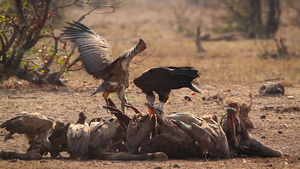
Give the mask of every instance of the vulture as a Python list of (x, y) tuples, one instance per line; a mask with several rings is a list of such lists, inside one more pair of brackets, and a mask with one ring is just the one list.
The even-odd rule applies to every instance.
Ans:
[(222, 127), (213, 120), (211, 120), (208, 122), (201, 120), (200, 121), (191, 123), (191, 125), (186, 124), (183, 122), (179, 120), (170, 120), (179, 127), (189, 135), (200, 145), (203, 150), (203, 153), (205, 157), (205, 159), (207, 159), (206, 155), (209, 154), (223, 158), (229, 158), (229, 148), (227, 138), (223, 130), (222, 131)]
[(126, 51), (122, 54), (118, 56), (115, 60), (112, 60), (112, 49), (108, 42), (105, 39), (98, 35), (92, 30), (86, 26), (78, 22), (72, 21), (74, 22), (66, 22), (71, 26), (64, 27), (62, 35), (72, 42), (76, 44), (80, 55), (79, 58), (81, 60), (86, 71), (96, 79), (102, 79), (103, 81), (101, 85), (90, 95), (93, 95), (99, 92), (103, 92), (102, 96), (108, 105), (107, 100), (110, 93), (117, 93), (118, 97), (121, 101), (121, 108), (124, 114), (125, 112), (125, 107), (128, 103), (125, 94), (125, 90), (129, 85), (129, 69), (128, 69), (130, 61), (139, 53), (146, 49), (146, 44), (141, 38), (138, 42), (134, 47)]
[(108, 149), (109, 143), (111, 144), (111, 140), (115, 135), (117, 130), (118, 122), (112, 118), (102, 122), (92, 122), (90, 125), (90, 141), (89, 146), (90, 152), (92, 155), (96, 155), (100, 152), (98, 151), (104, 151)]
[[(6, 121), (0, 125), (0, 128), (5, 128), (5, 129), (10, 132), (5, 136), (5, 141), (6, 141), (11, 138), (14, 133), (23, 134), (27, 137), (28, 141), (28, 142), (32, 147), (32, 145), (38, 143), (35, 141), (42, 141), (45, 145), (46, 146), (51, 146), (48, 137), (53, 128), (53, 120), (48, 118), (44, 116), (39, 113), (34, 113), (22, 112), (15, 117), (11, 119)], [(46, 147), (49, 148), (51, 147)]]
[(76, 123), (74, 124), (70, 124), (67, 130), (67, 139), (68, 151), (71, 157), (71, 158), (76, 159), (82, 157), (84, 157), (88, 152), (88, 147), (90, 140), (90, 128), (88, 124), (89, 123), (85, 123), (86, 116), (85, 115), (83, 112), (79, 112), (79, 117)]
[(155, 127), (155, 117), (152, 115), (148, 114), (148, 115), (136, 117), (138, 116), (136, 116), (131, 119), (127, 129), (126, 142), (126, 143), (128, 150), (129, 153), (134, 153), (138, 152), (138, 149), (140, 145), (144, 140), (148, 140), (150, 138), (150, 134), (154, 131)]
[(133, 81), (136, 86), (142, 90), (142, 92), (146, 94), (146, 98), (153, 106), (155, 101), (155, 96), (153, 92), (157, 93), (159, 97), (158, 109), (163, 110), (163, 104), (165, 104), (169, 98), (170, 93), (172, 89), (179, 89), (185, 87), (189, 88), (195, 92), (202, 93), (196, 86), (191, 83), (194, 79), (199, 77), (200, 73), (192, 67), (177, 67), (171, 66), (173, 67), (158, 67), (152, 68), (148, 70), (138, 77)]

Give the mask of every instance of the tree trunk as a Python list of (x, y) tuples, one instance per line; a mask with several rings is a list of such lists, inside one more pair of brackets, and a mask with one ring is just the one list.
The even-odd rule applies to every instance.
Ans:
[(202, 53), (200, 52), (205, 52), (205, 51), (201, 44), (201, 36), (200, 27), (198, 26), (197, 28), (196, 41), (195, 41), (197, 49), (197, 52)]
[(279, 27), (279, 23), (281, 12), (280, 4), (280, 0), (268, 0), (269, 7), (268, 18), (268, 19), (265, 31), (266, 31), (265, 33), (267, 37), (273, 37), (277, 31)]
[(257, 38), (257, 34), (259, 35), (263, 32), (262, 29), (263, 27), (261, 17), (261, 0), (251, 0), (250, 3), (250, 26), (251, 24), (249, 35), (250, 38)]

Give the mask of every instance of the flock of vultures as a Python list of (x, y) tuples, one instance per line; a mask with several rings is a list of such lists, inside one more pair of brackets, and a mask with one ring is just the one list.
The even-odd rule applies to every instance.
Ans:
[[(153, 160), (162, 161), (170, 159), (191, 158), (218, 159), (226, 159), (244, 155), (250, 156), (273, 157), (283, 157), (283, 152), (271, 148), (261, 143), (247, 132), (254, 126), (248, 116), (252, 103), (252, 95), (250, 106), (233, 102), (225, 106), (227, 114), (220, 119), (215, 115), (210, 115), (199, 117), (192, 114), (177, 113), (169, 115), (164, 114), (163, 104), (167, 102), (171, 91), (185, 87), (197, 92), (202, 93), (191, 81), (199, 77), (200, 73), (192, 67), (157, 67), (150, 69), (142, 74), (133, 81), (136, 86), (140, 88), (146, 96), (149, 113), (143, 114), (126, 100), (126, 89), (129, 85), (129, 73), (128, 66), (131, 60), (139, 53), (146, 49), (146, 44), (142, 39), (132, 48), (126, 51), (114, 60), (111, 59), (112, 52), (111, 47), (106, 40), (98, 35), (88, 27), (78, 22), (69, 22), (63, 31), (63, 35), (68, 40), (76, 44), (80, 55), (75, 61), (81, 61), (86, 71), (97, 79), (102, 79), (103, 83), (98, 87), (92, 95), (101, 92), (106, 103), (105, 109), (112, 114), (112, 118), (106, 119), (99, 117), (87, 122), (86, 116), (82, 111), (79, 115), (77, 122), (69, 123), (48, 118), (39, 113), (30, 113), (24, 112), (2, 123), (0, 127), (9, 131), (4, 140), (11, 139), (14, 133), (23, 134), (27, 137), (29, 145), (27, 152), (23, 153), (1, 151), (0, 158), (6, 159), (39, 160), (49, 153), (52, 158), (61, 158), (61, 152), (67, 152), (74, 159), (126, 160)], [(284, 86), (279, 83), (263, 85), (260, 90), (261, 94), (284, 94)], [(116, 93), (121, 102), (121, 110), (116, 106), (109, 97), (109, 93)], [(129, 117), (126, 112), (126, 108), (135, 112), (135, 116)], [(155, 103), (155, 94), (159, 95), (158, 103)], [(219, 99), (216, 95), (208, 99)]]

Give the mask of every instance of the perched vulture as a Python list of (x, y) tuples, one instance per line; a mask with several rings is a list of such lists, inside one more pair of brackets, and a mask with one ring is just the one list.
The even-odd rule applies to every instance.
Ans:
[(137, 117), (135, 117), (131, 119), (127, 129), (126, 142), (126, 143), (128, 150), (129, 153), (134, 153), (138, 152), (138, 149), (143, 140), (148, 140), (150, 137), (150, 133), (154, 131), (155, 125), (155, 118), (153, 115), (149, 115), (148, 113), (148, 115)]
[(63, 34), (68, 39), (76, 44), (78, 48), (80, 55), (79, 59), (82, 61), (85, 68), (88, 73), (97, 79), (102, 79), (103, 83), (98, 87), (92, 95), (93, 95), (99, 92), (103, 92), (103, 96), (107, 104), (107, 99), (110, 93), (116, 92), (118, 96), (121, 101), (121, 107), (123, 112), (125, 112), (125, 106), (127, 102), (125, 95), (125, 90), (129, 85), (129, 72), (128, 67), (131, 60), (139, 53), (146, 49), (146, 44), (141, 38), (139, 41), (134, 47), (126, 51), (118, 57), (113, 61), (111, 57), (112, 55), (112, 51), (111, 47), (105, 39), (98, 35), (88, 27), (78, 22), (66, 22), (71, 26), (67, 27), (64, 27)]
[(68, 151), (72, 159), (73, 157), (74, 159), (82, 157), (88, 153), (88, 147), (90, 140), (90, 128), (88, 124), (89, 123), (85, 123), (86, 116), (85, 115), (83, 112), (80, 112), (79, 115), (77, 122), (74, 124), (70, 124), (67, 130), (67, 139)]
[(111, 139), (115, 136), (118, 124), (118, 122), (112, 118), (102, 122), (92, 122), (90, 125), (90, 131), (91, 133), (89, 146), (90, 152), (91, 154), (95, 155), (99, 153), (99, 151), (103, 150), (107, 150), (108, 148), (109, 143), (111, 143)]
[(83, 123), (85, 124), (70, 124), (70, 125), (67, 131), (67, 137), (68, 151), (72, 159), (73, 158), (75, 159), (81, 157), (88, 153), (88, 147), (90, 139), (90, 128), (87, 123)]
[(154, 105), (155, 99), (154, 91), (158, 94), (160, 103), (159, 101), (158, 107), (161, 111), (163, 108), (163, 104), (166, 103), (169, 98), (170, 93), (172, 89), (179, 89), (184, 87), (188, 87), (189, 88), (195, 92), (202, 93), (198, 88), (191, 83), (195, 78), (198, 78), (200, 73), (196, 70), (191, 67), (155, 67), (145, 72), (134, 80), (134, 84), (142, 90), (142, 92), (146, 94), (146, 99), (153, 105)]
[(30, 145), (34, 144), (36, 140), (37, 141), (45, 141), (46, 145), (48, 143), (50, 144), (49, 140), (48, 142), (48, 137), (50, 133), (53, 128), (53, 120), (46, 117), (38, 113), (32, 113), (24, 112), (19, 114), (18, 115), (18, 116), (6, 121), (0, 125), (1, 128), (5, 128), (5, 129), (10, 132), (5, 136), (5, 141), (11, 138), (11, 136), (15, 133), (21, 134), (25, 134), (27, 138)]
[(227, 110), (227, 116), (225, 121), (224, 122), (222, 127), (227, 137), (228, 142), (231, 156), (242, 155), (256, 156), (265, 157), (282, 157), (283, 153), (280, 151), (276, 149), (271, 148), (257, 140), (248, 132), (246, 127), (245, 126), (239, 119), (236, 107), (237, 106), (233, 103), (234, 104), (229, 104)]
[(179, 127), (193, 138), (201, 147), (203, 151), (203, 153), (206, 159), (206, 154), (208, 154), (222, 158), (229, 158), (229, 148), (227, 139), (225, 134), (223, 130), (219, 124), (217, 124), (213, 119), (208, 122), (201, 120), (200, 121), (191, 123), (191, 125), (186, 124), (183, 122), (179, 120), (170, 120)]

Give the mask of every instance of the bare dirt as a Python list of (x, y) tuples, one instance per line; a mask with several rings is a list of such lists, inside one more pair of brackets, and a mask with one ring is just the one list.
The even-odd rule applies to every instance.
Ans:
[[(299, 110), (281, 111), (285, 108), (299, 106), (300, 100), (300, 92), (299, 88), (293, 87), (286, 87), (286, 96), (270, 97), (265, 97), (259, 96), (258, 92), (259, 83), (251, 87), (237, 85), (233, 86), (226, 86), (220, 85), (203, 87), (203, 95), (199, 94), (193, 95), (193, 92), (188, 89), (173, 90), (171, 100), (164, 107), (166, 113), (181, 112), (191, 113), (199, 116), (216, 113), (220, 117), (225, 111), (221, 106), (213, 102), (202, 101), (202, 97), (211, 96), (222, 91), (225, 101), (236, 101), (240, 103), (245, 103), (249, 105), (250, 99), (248, 95), (251, 91), (254, 95), (252, 111), (249, 114), (255, 128), (249, 132), (260, 141), (269, 146), (282, 151), (286, 157), (278, 158), (242, 157), (225, 160), (210, 160), (206, 161), (203, 159), (173, 159), (164, 162), (144, 161), (117, 162), (113, 161), (103, 161), (99, 160), (83, 161), (71, 160), (66, 158), (58, 159), (51, 159), (48, 154), (43, 160), (35, 161), (5, 160), (0, 160), (0, 168), (69, 168), (73, 167), (88, 168), (100, 167), (107, 168), (175, 168), (178, 166), (181, 168), (285, 168), (300, 168), (300, 137), (299, 133), (300, 125), (300, 115)], [(100, 95), (90, 97), (90, 93), (97, 87), (96, 80), (91, 81), (68, 81), (68, 88), (59, 88), (51, 86), (42, 87), (36, 86), (32, 86), (24, 81), (21, 86), (15, 88), (7, 89), (5, 86), (1, 88), (2, 92), (0, 99), (1, 104), (0, 109), (0, 123), (13, 117), (17, 113), (24, 111), (33, 112), (39, 112), (55, 120), (59, 119), (69, 122), (75, 122), (78, 116), (78, 113), (82, 111), (86, 113), (88, 122), (91, 118), (100, 117), (112, 117), (108, 112), (101, 107), (105, 103)], [(1, 142), (0, 150), (7, 151), (25, 152), (28, 146), (25, 137), (22, 135), (15, 134), (13, 139), (3, 142), (4, 136), (7, 132), (4, 130), (0, 130)], [(140, 110), (144, 114), (148, 113), (144, 104), (146, 100), (144, 96), (136, 86), (131, 85), (127, 92), (129, 101)], [(114, 94), (112, 97), (113, 101), (120, 105), (118, 100)], [(190, 96), (193, 101), (188, 101), (184, 100), (184, 96)], [(274, 110), (265, 110), (265, 106), (274, 107)], [(132, 115), (135, 113), (128, 109), (128, 114)], [(63, 157), (68, 157), (68, 153), (63, 153)], [(294, 99), (288, 99), (287, 96), (294, 96)], [(265, 114), (265, 119), (260, 118)], [(96, 108), (100, 104), (100, 108)]]

